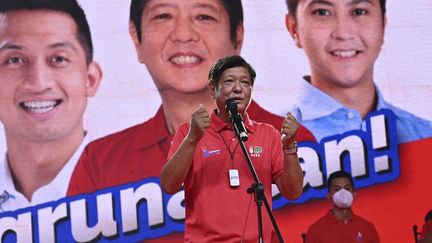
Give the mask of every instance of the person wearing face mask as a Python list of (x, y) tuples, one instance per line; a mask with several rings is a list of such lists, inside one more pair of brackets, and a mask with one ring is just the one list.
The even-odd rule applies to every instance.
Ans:
[(355, 214), (352, 209), (352, 205), (355, 197), (353, 180), (350, 174), (342, 170), (332, 173), (328, 178), (327, 184), (329, 192), (327, 197), (332, 203), (332, 209), (309, 227), (306, 236), (306, 243), (351, 243), (355, 242), (370, 243), (376, 243), (380, 242), (378, 234), (373, 224), (365, 219)]

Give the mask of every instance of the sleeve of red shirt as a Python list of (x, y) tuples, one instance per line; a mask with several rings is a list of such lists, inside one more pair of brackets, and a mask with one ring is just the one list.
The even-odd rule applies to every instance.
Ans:
[[(168, 161), (174, 154), (180, 146), (184, 139), (187, 135), (189, 130), (189, 125), (190, 124), (186, 123), (182, 125), (181, 125), (176, 132), (172, 141), (171, 146), (168, 153), (167, 160)], [(191, 180), (190, 174), (190, 172), (186, 178), (186, 181)]]
[(181, 125), (176, 132), (172, 141), (171, 144), (168, 154), (167, 159), (167, 161), (171, 158), (180, 146), (187, 134), (189, 130), (189, 125), (190, 124), (186, 123), (182, 125)]

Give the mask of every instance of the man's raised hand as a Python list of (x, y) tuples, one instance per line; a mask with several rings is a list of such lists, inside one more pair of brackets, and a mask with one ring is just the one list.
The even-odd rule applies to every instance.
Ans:
[(190, 120), (190, 127), (188, 135), (189, 139), (193, 142), (197, 142), (203, 137), (205, 129), (209, 128), (210, 126), (210, 116), (205, 107), (201, 104), (200, 104), (197, 110), (192, 113)]

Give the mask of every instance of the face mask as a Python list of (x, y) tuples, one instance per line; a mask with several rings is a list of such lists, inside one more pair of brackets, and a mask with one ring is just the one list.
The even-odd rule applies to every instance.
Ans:
[(352, 204), (354, 197), (353, 199), (353, 194), (349, 191), (343, 188), (342, 188), (334, 194), (332, 198), (335, 205), (339, 207), (340, 208), (350, 208)]

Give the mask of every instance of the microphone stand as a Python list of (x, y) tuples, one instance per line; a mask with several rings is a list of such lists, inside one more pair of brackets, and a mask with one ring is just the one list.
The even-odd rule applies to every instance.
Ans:
[[(248, 194), (254, 193), (254, 199), (257, 207), (258, 223), (258, 234), (259, 238), (258, 243), (264, 243), (263, 236), (262, 214), (261, 210), (262, 202), (264, 205), (272, 223), (272, 225), (277, 235), (279, 242), (283, 243), (284, 242), (281, 234), (274, 217), (272, 211), (266, 198), (264, 194), (264, 186), (262, 182), (260, 182), (255, 169), (242, 139), (241, 139), (240, 135), (237, 130), (238, 129), (233, 129), (236, 135), (243, 152), (255, 182), (253, 183), (251, 187), (246, 190)], [(230, 120), (234, 123), (232, 119)]]

